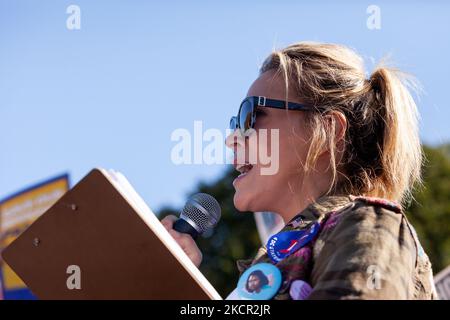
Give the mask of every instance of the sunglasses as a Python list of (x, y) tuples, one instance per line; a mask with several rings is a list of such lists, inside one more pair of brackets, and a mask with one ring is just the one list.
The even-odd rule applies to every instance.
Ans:
[(308, 106), (301, 104), (290, 102), (287, 103), (287, 109), (286, 106), (286, 102), (281, 100), (268, 99), (263, 96), (252, 96), (244, 99), (240, 106), (239, 111), (237, 116), (233, 116), (230, 120), (230, 129), (234, 130), (239, 129), (244, 133), (251, 128), (253, 129), (255, 125), (256, 119), (256, 107), (267, 107), (272, 108), (294, 110), (303, 111), (312, 110), (312, 108)]

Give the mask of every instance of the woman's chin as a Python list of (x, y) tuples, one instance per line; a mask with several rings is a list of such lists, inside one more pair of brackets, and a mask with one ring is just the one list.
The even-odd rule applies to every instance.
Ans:
[(257, 197), (253, 194), (245, 193), (241, 191), (240, 193), (237, 189), (234, 195), (233, 201), (236, 209), (241, 212), (256, 212), (261, 210), (260, 201), (254, 200), (256, 201), (252, 201), (252, 199), (257, 199)]
[(237, 191), (236, 191), (233, 199), (234, 205), (237, 210), (242, 212), (251, 211), (249, 204), (249, 200), (247, 196), (243, 195), (241, 192)]
[(237, 194), (236, 192), (233, 199), (234, 207), (235, 205), (236, 210), (241, 211), (246, 211), (245, 208), (245, 207), (242, 201)]

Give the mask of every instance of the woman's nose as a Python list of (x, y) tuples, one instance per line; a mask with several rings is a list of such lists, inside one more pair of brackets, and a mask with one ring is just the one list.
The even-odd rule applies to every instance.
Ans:
[(231, 149), (235, 152), (238, 147), (240, 147), (244, 148), (245, 146), (245, 138), (241, 133), (240, 129), (235, 129), (231, 134), (226, 137), (225, 143), (227, 147)]

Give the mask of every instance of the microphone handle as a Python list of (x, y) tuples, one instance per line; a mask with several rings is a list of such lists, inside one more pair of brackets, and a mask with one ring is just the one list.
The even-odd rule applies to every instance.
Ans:
[(180, 219), (176, 220), (173, 226), (173, 229), (181, 233), (189, 234), (195, 240), (199, 234), (197, 230), (189, 224), (186, 220), (179, 218)]

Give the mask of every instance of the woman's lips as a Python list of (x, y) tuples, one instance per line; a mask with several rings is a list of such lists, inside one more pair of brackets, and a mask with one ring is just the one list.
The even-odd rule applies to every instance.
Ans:
[(241, 172), (241, 174), (233, 180), (233, 186), (235, 186), (237, 182), (241, 180), (246, 176), (249, 174), (253, 167), (252, 165), (246, 164), (246, 165), (238, 167), (237, 166), (237, 170)]

